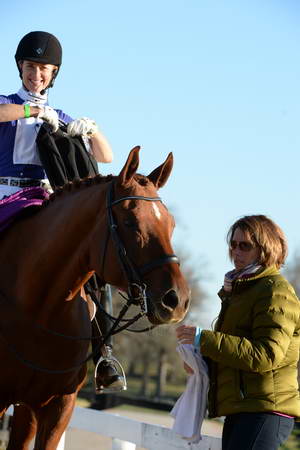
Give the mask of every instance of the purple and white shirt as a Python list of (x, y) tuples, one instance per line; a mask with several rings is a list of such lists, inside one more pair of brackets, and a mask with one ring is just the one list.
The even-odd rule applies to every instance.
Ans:
[[(30, 117), (32, 118), (15, 120), (10, 122), (0, 122), (0, 177), (12, 177), (38, 179), (45, 179), (45, 173), (42, 167), (37, 151), (35, 140), (41, 125), (43, 123), (41, 119)], [(35, 95), (22, 88), (17, 93), (6, 96), (0, 94), (0, 104), (22, 104), (26, 103), (32, 105), (47, 105), (47, 93), (43, 96), (39, 95)], [(59, 117), (59, 119), (66, 123), (70, 123), (73, 119), (61, 110), (55, 109)]]

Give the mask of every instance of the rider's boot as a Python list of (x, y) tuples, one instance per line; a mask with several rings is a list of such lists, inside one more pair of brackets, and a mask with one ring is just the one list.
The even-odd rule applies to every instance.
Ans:
[(105, 345), (104, 354), (99, 360), (96, 365), (95, 372), (95, 387), (96, 393), (115, 392), (119, 391), (126, 390), (126, 381), (124, 372), (122, 367), (117, 359), (112, 356), (111, 347)]

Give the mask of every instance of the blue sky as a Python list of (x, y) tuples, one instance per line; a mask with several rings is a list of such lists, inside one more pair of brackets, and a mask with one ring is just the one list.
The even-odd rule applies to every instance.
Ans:
[(209, 317), (214, 317), (220, 306), (215, 293), (222, 283), (224, 272), (231, 268), (227, 255), (225, 238), (228, 227), (243, 214), (267, 214), (277, 222), (287, 234), (290, 250), (289, 262), (300, 248), (299, 167), (299, 119), (300, 115), (299, 94), (300, 67), (299, 58), (300, 27), (300, 4), (295, 0), (254, 0), (250, 2), (241, 0), (193, 0), (111, 1), (87, 0), (83, 2), (54, 0), (47, 5), (37, 1), (24, 2), (14, 0), (1, 4), (1, 94), (13, 93), (21, 86), (14, 61), (15, 49), (21, 37), (29, 31), (40, 30), (52, 32), (60, 39), (64, 50), (63, 64), (54, 88), (50, 93), (50, 104), (65, 111), (74, 117), (87, 116), (95, 119), (113, 147), (115, 158), (112, 164), (101, 167), (102, 173), (118, 173), (125, 161), (129, 151), (135, 145), (142, 145), (140, 171), (146, 174), (162, 162), (170, 151), (174, 152), (175, 167), (167, 186), (160, 193), (178, 221), (173, 243), (189, 251), (191, 264), (206, 278), (205, 287), (210, 297)]

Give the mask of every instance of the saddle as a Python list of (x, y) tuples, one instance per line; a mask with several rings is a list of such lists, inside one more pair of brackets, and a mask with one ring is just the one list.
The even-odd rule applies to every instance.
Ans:
[(11, 195), (0, 200), (0, 234), (5, 230), (10, 227), (13, 223), (19, 219), (23, 218), (36, 212), (39, 210), (44, 200), (48, 198), (48, 195), (45, 190), (41, 187), (27, 187)]

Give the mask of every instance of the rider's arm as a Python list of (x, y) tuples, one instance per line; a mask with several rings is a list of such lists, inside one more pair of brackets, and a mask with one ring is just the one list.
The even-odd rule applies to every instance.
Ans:
[(113, 153), (110, 145), (104, 136), (101, 132), (97, 131), (89, 140), (91, 145), (92, 152), (97, 162), (105, 163), (109, 163), (112, 162), (113, 158)]
[[(12, 104), (0, 104), (0, 122), (8, 122), (24, 118), (24, 105)], [(39, 114), (40, 110), (38, 107), (34, 106), (30, 106), (30, 117), (35, 117)]]

